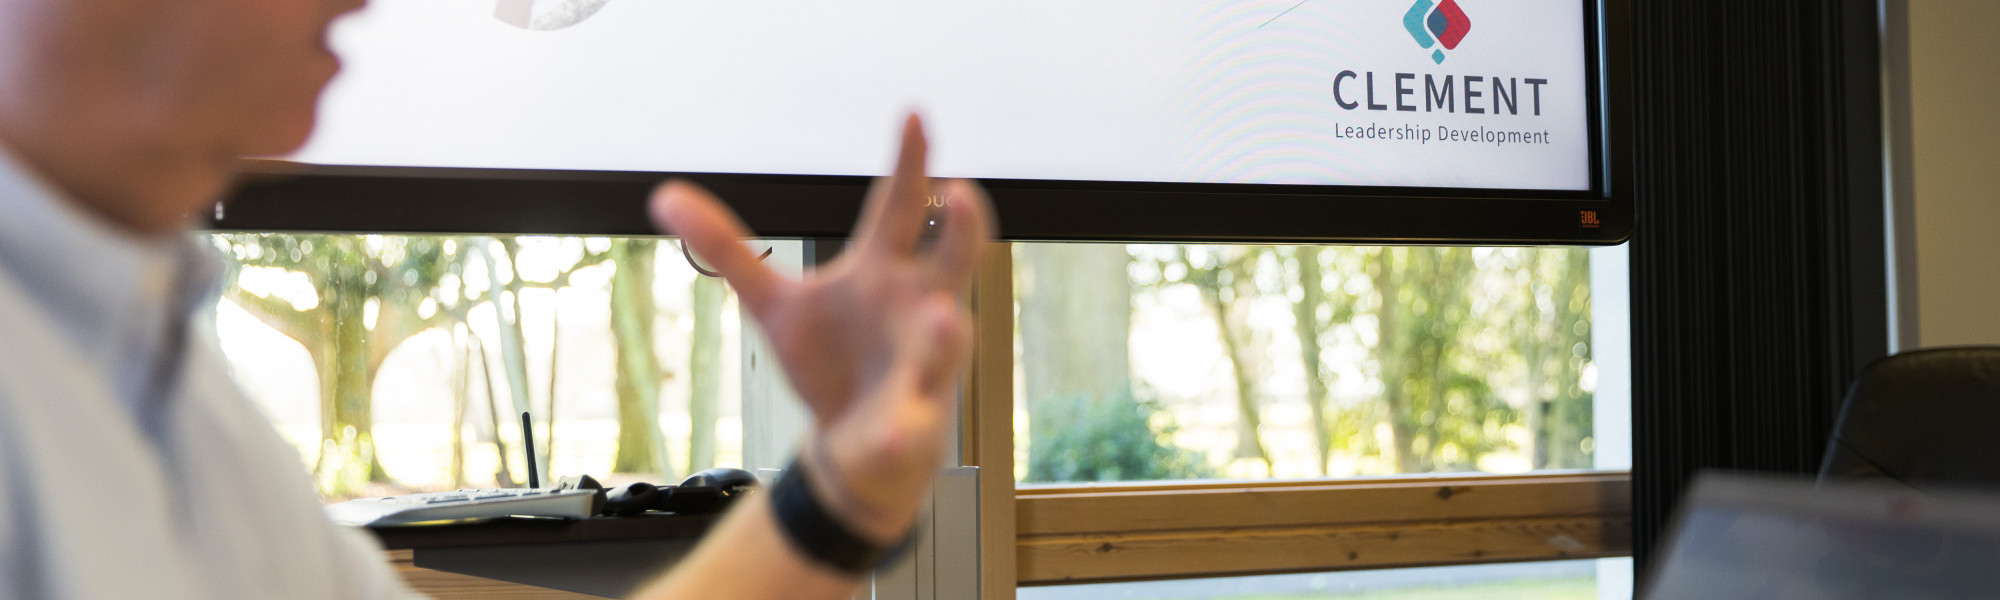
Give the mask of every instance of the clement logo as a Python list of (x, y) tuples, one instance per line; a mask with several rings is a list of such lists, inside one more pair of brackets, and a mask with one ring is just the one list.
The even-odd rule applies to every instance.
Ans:
[[(1331, 87), (1332, 102), (1342, 110), (1501, 116), (1543, 116), (1543, 87), (1553, 87), (1549, 78), (1499, 74), (1393, 72), (1379, 73), (1364, 66), (1338, 71)], [(1397, 123), (1333, 124), (1332, 137), (1342, 139), (1493, 144), (1498, 147), (1513, 144), (1552, 144), (1552, 132), (1517, 120), (1504, 127), (1469, 126), (1463, 121), (1421, 123), (1416, 119)], [(1404, 27), (1420, 47), (1430, 50), (1433, 62), (1443, 64), (1448, 50), (1455, 51), (1470, 32), (1473, 23), (1455, 0), (1416, 0), (1404, 17)], [(1579, 215), (1584, 228), (1601, 227), (1593, 210)]]
[(1435, 62), (1441, 64), (1446, 58), (1445, 50), (1455, 50), (1471, 28), (1471, 21), (1455, 0), (1444, 0), (1437, 2), (1430, 0), (1417, 0), (1404, 17), (1404, 27), (1422, 48), (1429, 49), (1441, 44), (1441, 49), (1434, 50), (1431, 56)]

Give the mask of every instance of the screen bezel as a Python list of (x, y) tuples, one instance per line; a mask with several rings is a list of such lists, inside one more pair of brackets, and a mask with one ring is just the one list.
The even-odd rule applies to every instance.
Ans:
[[(1586, 64), (1590, 127), (1591, 189), (1582, 191), (982, 179), (993, 199), (1002, 239), (1017, 241), (1543, 245), (1612, 245), (1628, 239), (1632, 228), (1632, 200), (1626, 174), (1630, 164), (1629, 0), (1584, 0)], [(685, 177), (713, 189), (762, 237), (835, 238), (846, 236), (859, 212), (869, 178), (845, 176), (346, 166), (255, 160), (208, 225), (220, 230), (485, 234), (655, 235), (644, 206), (654, 185), (666, 178)]]

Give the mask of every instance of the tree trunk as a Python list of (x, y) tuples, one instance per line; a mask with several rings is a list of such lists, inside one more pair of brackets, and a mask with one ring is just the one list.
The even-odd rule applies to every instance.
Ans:
[(1417, 431), (1421, 425), (1408, 389), (1412, 336), (1408, 329), (1416, 319), (1407, 312), (1407, 306), (1402, 297), (1410, 275), (1405, 269), (1414, 269), (1414, 256), (1420, 249), (1383, 248), (1378, 251), (1370, 272), (1380, 298), (1377, 312), (1378, 332), (1375, 353), (1383, 388), (1382, 401), (1386, 409), (1384, 416), (1391, 430), (1393, 455), (1398, 473), (1414, 473), (1426, 471), (1423, 455), (1416, 447)]
[(1540, 302), (1540, 290), (1542, 258), (1540, 250), (1526, 249), (1527, 257), (1524, 269), (1528, 274), (1527, 303), (1520, 321), (1520, 353), (1527, 367), (1527, 380), (1528, 384), (1526, 410), (1527, 425), (1532, 436), (1528, 450), (1532, 469), (1546, 469), (1548, 464), (1547, 399), (1544, 393), (1549, 376), (1544, 364), (1548, 357), (1544, 351), (1550, 344), (1550, 333), (1543, 331), (1549, 320), (1543, 318)]
[(551, 343), (547, 382), (546, 405), (542, 418), (545, 428), (544, 443), (538, 446), (540, 450), (536, 459), (539, 464), (540, 472), (547, 481), (558, 478), (551, 467), (556, 446), (557, 399), (558, 395), (561, 340), (560, 311), (552, 311), (550, 337)]
[[(500, 241), (508, 259), (510, 272), (504, 285), (505, 294), (495, 294), (493, 299), (501, 352), (502, 365), (507, 382), (514, 416), (531, 411), (530, 394), (527, 379), (525, 340), (522, 325), (523, 316), (520, 295), (525, 286), (520, 277), (518, 261), (518, 243), (511, 238)], [(487, 263), (491, 280), (498, 285), (500, 280), (496, 262), (488, 258)]]
[(1031, 414), (1040, 402), (1104, 401), (1129, 395), (1131, 381), (1129, 351), (1131, 319), (1131, 285), (1127, 269), (1132, 259), (1123, 245), (1062, 243), (1017, 245), (1020, 324), (1025, 393)]
[(662, 376), (655, 350), (653, 326), (657, 308), (652, 289), (657, 242), (650, 240), (614, 240), (610, 252), (615, 268), (611, 286), (612, 307), (611, 316), (617, 359), (615, 382), (619, 411), (619, 441), (613, 467), (615, 473), (655, 473), (667, 480), (675, 480), (659, 424), (658, 389)]
[(383, 481), (388, 478), (376, 459), (372, 435), (371, 376), (369, 365), (369, 332), (365, 322), (366, 296), (335, 281), (336, 289), (323, 295), (330, 315), (329, 359), (321, 363), (321, 378), (323, 405), (323, 439), (332, 442), (339, 453), (338, 471), (332, 474), (334, 483), (329, 493), (340, 494), (357, 492), (361, 483), (369, 481)]
[[(1211, 314), (1227, 358), (1231, 364), (1239, 413), (1237, 458), (1251, 458), (1264, 462), (1267, 477), (1274, 474), (1274, 464), (1261, 440), (1261, 418), (1259, 385), (1262, 369), (1255, 352), (1256, 346), (1247, 321), (1248, 298), (1254, 297), (1255, 291), (1252, 276), (1259, 252), (1252, 249), (1236, 256), (1222, 256), (1227, 251), (1218, 249), (1214, 266), (1204, 269), (1198, 268), (1183, 254), (1183, 262)], [(1222, 281), (1224, 275), (1230, 276), (1227, 282)], [(1224, 299), (1225, 287), (1230, 294)]]
[(452, 489), (462, 489), (466, 487), (465, 466), (466, 446), (463, 434), (467, 421), (472, 380), (472, 363), (473, 357), (470, 345), (468, 345), (463, 348), (455, 377), (458, 386), (454, 389), (452, 427), (450, 434), (451, 452), (449, 469)]
[(1314, 246), (1299, 246), (1295, 255), (1298, 272), (1299, 299), (1294, 304), (1295, 331), (1300, 345), (1301, 363), (1307, 389), (1306, 401), (1310, 410), (1311, 426), (1317, 453), (1317, 472), (1323, 476), (1328, 474), (1334, 424), (1329, 418), (1327, 405), (1328, 389), (1322, 372), (1320, 336), (1321, 328), (1317, 312), (1324, 302), (1321, 266), (1319, 261), (1320, 249)]
[(690, 384), (689, 404), (691, 427), (689, 446), (689, 473), (715, 467), (716, 437), (721, 385), (722, 311), (727, 291), (721, 279), (703, 276), (695, 278), (691, 285), (693, 325), (688, 375)]
[[(1057, 477), (1054, 473), (1089, 472), (1101, 477), (1107, 464), (1075, 465), (1060, 448), (1094, 447), (1113, 425), (1074, 422), (1078, 415), (1117, 414), (1117, 403), (1133, 402), (1129, 350), (1132, 287), (1128, 271), (1132, 257), (1123, 245), (1061, 243), (1016, 245), (1016, 283), (1024, 399), (1028, 423), (1026, 439), (1016, 441), (1029, 447), (1028, 477)], [(1085, 462), (1116, 461), (1100, 452), (1086, 452)]]
[(473, 335), (472, 344), (478, 348), (481, 357), (482, 377), (488, 402), (489, 429), (495, 446), (497, 467), (494, 476), (499, 488), (516, 487), (509, 464), (509, 454), (507, 445), (500, 434), (504, 421), (499, 398), (493, 382), (492, 372), (493, 358), (480, 339)]
[(1593, 356), (1590, 348), (1589, 251), (1581, 249), (1542, 250), (1553, 255), (1560, 268), (1553, 286), (1554, 340), (1549, 349), (1556, 359), (1556, 396), (1548, 403), (1542, 447), (1547, 447), (1546, 468), (1585, 468), (1591, 465), (1591, 456), (1582, 449), (1583, 438), (1589, 437), (1594, 420), (1592, 408), (1593, 395), (1581, 388), (1583, 368)]

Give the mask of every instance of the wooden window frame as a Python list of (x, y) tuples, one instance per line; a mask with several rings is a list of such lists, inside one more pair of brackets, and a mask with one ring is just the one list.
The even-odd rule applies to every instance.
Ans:
[(1014, 485), (1013, 408), (1013, 269), (1010, 245), (996, 242), (988, 251), (971, 300), (977, 326), (974, 364), (965, 383), (961, 456), (967, 465), (980, 466), (981, 597), (991, 600), (1012, 600), (1016, 586), (1067, 584), (1401, 567), (1457, 565), (1628, 556), (1631, 552), (1631, 490), (1628, 472), (1559, 472), (1522, 475), (1439, 475), (1350, 480), (1187, 482), (1029, 486)]
[(1021, 488), (1017, 493), (1017, 582), (1022, 585), (1070, 583), (1606, 557), (1630, 553), (1630, 477), (1621, 473), (1570, 473), (1520, 476), (1434, 477), (1374, 480), (1199, 483), (1155, 486)]

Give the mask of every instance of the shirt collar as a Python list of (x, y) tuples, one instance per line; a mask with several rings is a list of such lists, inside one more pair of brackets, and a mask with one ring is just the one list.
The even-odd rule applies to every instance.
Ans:
[(115, 364), (132, 344), (152, 341), (133, 338), (134, 327), (152, 327), (145, 315), (162, 315), (170, 322), (185, 318), (207, 303), (221, 272), (212, 255), (198, 251), (196, 242), (176, 233), (148, 239), (121, 230), (72, 202), (0, 145), (0, 270), (12, 275), (29, 296), (42, 306), (55, 325), (94, 361)]

